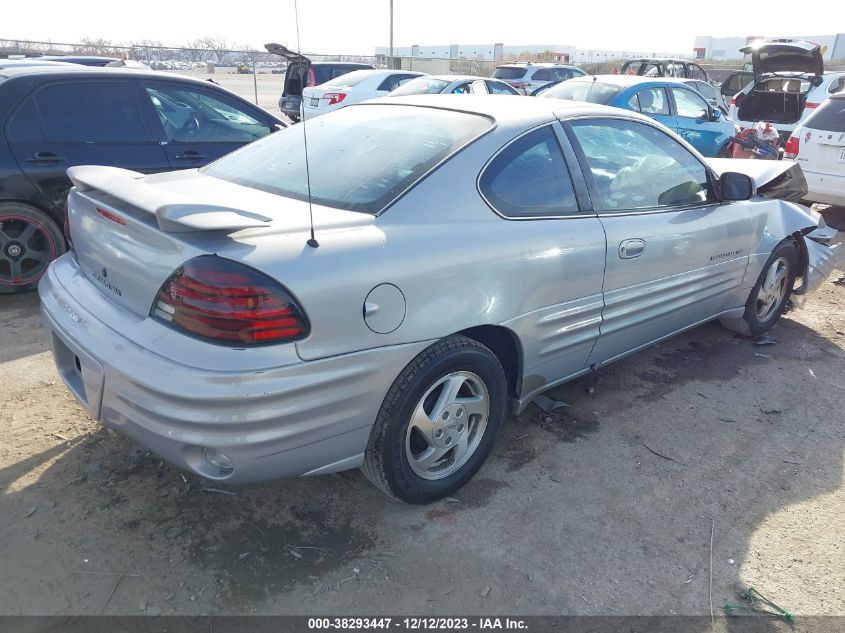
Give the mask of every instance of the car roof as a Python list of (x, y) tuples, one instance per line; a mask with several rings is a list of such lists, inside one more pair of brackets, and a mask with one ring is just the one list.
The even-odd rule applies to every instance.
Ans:
[(73, 64), (66, 62), (62, 62), (50, 60), (46, 60), (42, 58), (24, 58), (20, 59), (0, 59), (0, 68), (33, 67), (41, 66), (65, 68)]
[(583, 82), (593, 80), (606, 84), (616, 85), (626, 87), (640, 84), (670, 82), (677, 83), (679, 82), (671, 81), (677, 78), (659, 77), (651, 77), (638, 75), (616, 74), (606, 74), (602, 75), (586, 75), (573, 78), (567, 81)]
[(501, 81), (494, 78), (487, 78), (479, 76), (467, 75), (453, 75), (445, 74), (443, 75), (423, 75), (422, 77), (429, 79), (433, 79), (451, 82), (460, 81), (466, 81), (485, 80), (490, 79), (496, 81)]
[(367, 63), (363, 62), (311, 62), (311, 66), (317, 66), (321, 67), (325, 66), (340, 67), (353, 66), (357, 67), (361, 66), (365, 67), (361, 69), (369, 69), (373, 68), (372, 64)]
[(590, 115), (623, 117), (651, 122), (649, 118), (635, 112), (598, 104), (550, 98), (539, 99), (535, 97), (507, 95), (479, 95), (429, 94), (417, 95), (383, 97), (360, 104), (352, 105), (347, 107), (366, 107), (367, 104), (406, 105), (458, 111), (486, 116), (495, 119), (500, 125), (525, 125), (553, 120), (557, 118), (563, 119)]
[(495, 68), (510, 67), (527, 68), (532, 67), (536, 68), (551, 67), (578, 68), (570, 64), (554, 62), (510, 62), (512, 63), (500, 64)]
[(683, 59), (679, 58), (655, 57), (636, 57), (625, 60), (628, 62), (661, 62), (684, 63), (688, 63), (692, 60)]
[(48, 64), (25, 66), (19, 66), (0, 69), (0, 77), (8, 79), (24, 76), (75, 77), (85, 76), (92, 77), (124, 77), (129, 76), (147, 78), (161, 78), (170, 79), (175, 78), (202, 85), (207, 85), (207, 81), (183, 75), (154, 70), (122, 67), (103, 67), (79, 65), (68, 63), (58, 65)]

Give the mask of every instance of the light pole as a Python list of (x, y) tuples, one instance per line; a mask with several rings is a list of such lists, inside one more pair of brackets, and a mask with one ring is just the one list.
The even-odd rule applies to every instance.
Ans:
[(389, 36), (389, 65), (392, 70), (394, 65), (393, 58), (394, 51), (393, 46), (393, 0), (389, 0), (390, 25)]

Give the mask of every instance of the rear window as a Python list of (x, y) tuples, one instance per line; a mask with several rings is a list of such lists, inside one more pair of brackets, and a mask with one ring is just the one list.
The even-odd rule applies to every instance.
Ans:
[(356, 70), (354, 71), (343, 74), (325, 82), (325, 86), (346, 87), (353, 87), (373, 76), (372, 70)]
[(316, 204), (353, 211), (376, 214), (444, 159), (492, 127), (492, 121), (479, 115), (429, 108), (395, 105), (364, 105), (344, 108), (278, 132), (228, 155), (202, 170), (208, 175), (256, 189), (303, 201), (308, 199), (302, 125), (306, 128), (312, 201)]
[(623, 90), (622, 86), (603, 83), (598, 81), (580, 81), (570, 80), (557, 85), (542, 93), (538, 96), (550, 98), (556, 98), (601, 104), (606, 104)]
[(526, 73), (527, 68), (519, 67), (510, 67), (504, 66), (496, 68), (492, 76), (494, 78), (508, 80), (521, 79)]
[(803, 126), (812, 129), (831, 132), (845, 132), (845, 99), (839, 98), (825, 100), (807, 120)]
[(392, 91), (391, 96), (396, 96), (420, 94), (438, 94), (448, 86), (451, 82), (439, 79), (424, 77), (421, 77), (411, 80)]
[(312, 64), (311, 69), (314, 74), (314, 85), (320, 85), (330, 80), (357, 70), (361, 69), (361, 67), (353, 66), (341, 66), (322, 64)]

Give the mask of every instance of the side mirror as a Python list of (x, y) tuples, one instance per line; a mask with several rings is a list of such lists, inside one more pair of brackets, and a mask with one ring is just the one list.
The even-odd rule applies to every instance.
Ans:
[(735, 201), (748, 200), (753, 194), (754, 187), (752, 179), (748, 175), (735, 172), (725, 172), (721, 176), (719, 181), (722, 201)]
[(722, 116), (721, 110), (717, 108), (713, 108), (710, 113), (709, 120), (715, 122), (721, 120)]

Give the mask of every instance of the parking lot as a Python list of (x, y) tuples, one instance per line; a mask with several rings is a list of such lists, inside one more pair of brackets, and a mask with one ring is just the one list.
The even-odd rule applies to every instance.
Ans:
[(491, 458), (475, 479), (453, 497), (425, 507), (392, 503), (354, 471), (337, 475), (225, 488), (183, 473), (89, 419), (58, 378), (42, 332), (35, 293), (0, 297), (0, 541), (3, 545), (0, 603), (1, 614), (233, 614), (336, 613), (709, 614), (711, 570), (713, 609), (737, 600), (737, 586), (752, 585), (795, 614), (845, 615), (845, 547), (842, 400), (845, 389), (845, 292), (839, 270), (799, 308), (788, 313), (771, 333), (775, 344), (759, 345), (711, 323), (620, 361), (594, 378), (579, 379), (547, 394), (569, 404), (545, 416), (535, 405), (508, 421)]

